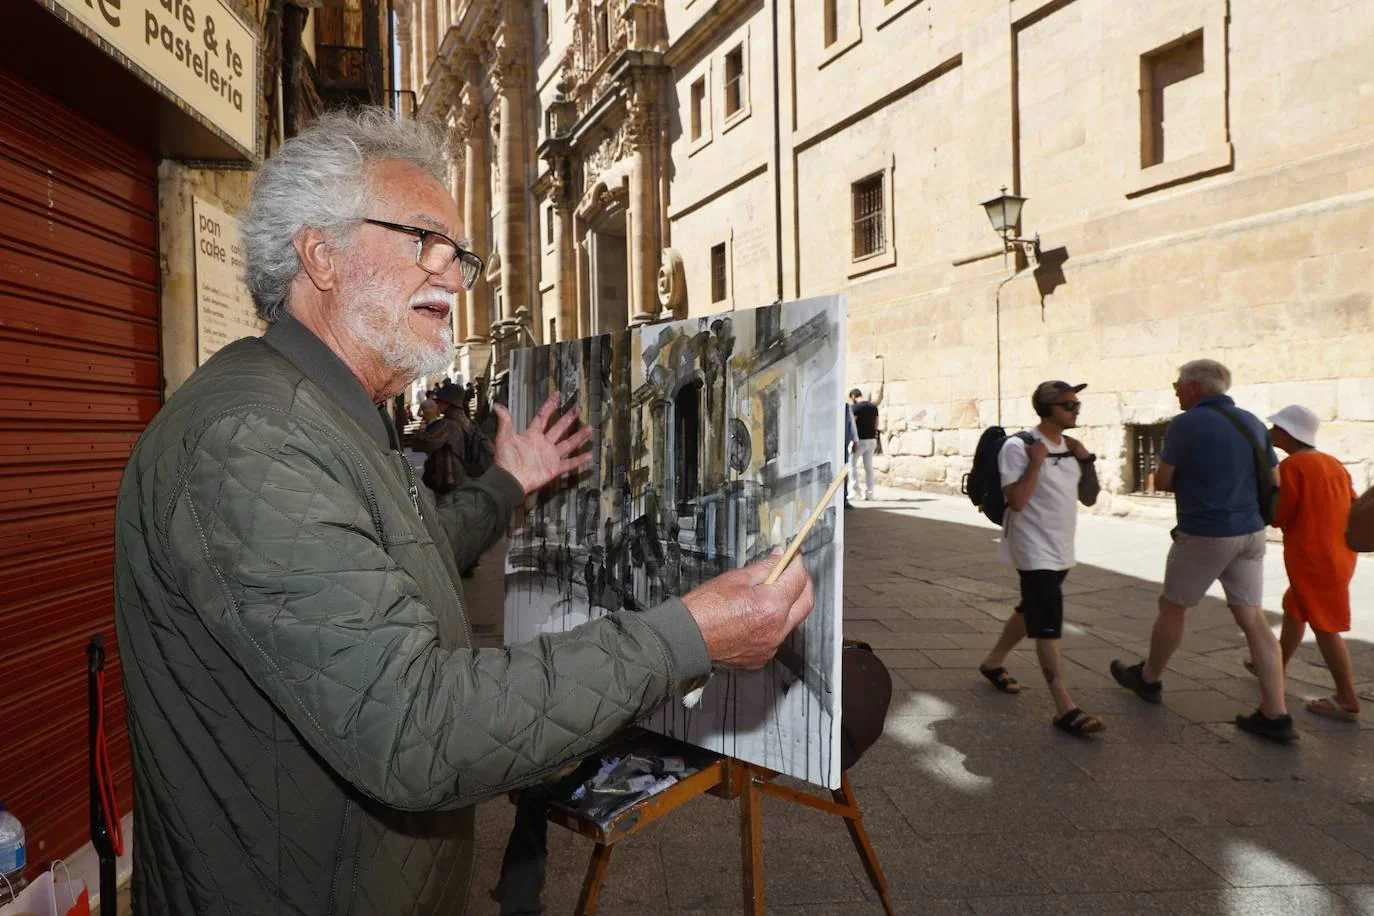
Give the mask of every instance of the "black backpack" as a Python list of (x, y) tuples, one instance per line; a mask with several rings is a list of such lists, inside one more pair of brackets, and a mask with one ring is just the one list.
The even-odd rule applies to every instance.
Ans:
[[(1003, 427), (995, 425), (985, 429), (977, 445), (971, 470), (963, 477), (961, 491), (990, 521), (999, 526), (1003, 524), (1006, 508), (1005, 494), (1001, 485), (998, 461), (1001, 450), (1009, 436)], [(1034, 437), (1027, 431), (1014, 434), (1028, 445), (1034, 441)]]

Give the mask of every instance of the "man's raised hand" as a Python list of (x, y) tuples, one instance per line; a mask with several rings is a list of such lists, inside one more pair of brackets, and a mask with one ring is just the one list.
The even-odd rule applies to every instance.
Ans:
[(515, 435), (511, 416), (504, 406), (494, 405), (498, 426), (494, 444), (495, 464), (510, 473), (521, 485), (527, 495), (538, 491), (562, 475), (581, 468), (591, 461), (592, 455), (581, 450), (592, 434), (592, 428), (580, 425), (578, 411), (570, 409), (554, 420), (559, 401), (558, 395), (551, 395), (538, 412), (525, 432)]

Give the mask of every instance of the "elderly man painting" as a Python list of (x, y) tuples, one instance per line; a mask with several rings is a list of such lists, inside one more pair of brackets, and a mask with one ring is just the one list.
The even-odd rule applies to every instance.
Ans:
[(446, 914), (464, 910), (473, 859), (473, 803), (548, 773), (585, 753), (676, 694), (678, 685), (717, 666), (760, 668), (812, 606), (810, 582), (800, 563), (766, 587), (767, 563), (737, 570), (643, 613), (611, 613), (567, 634), (497, 650), (472, 649), (459, 571), (496, 538), (524, 497), (585, 463), (576, 417), (555, 418), (551, 401), (520, 436), (500, 410), (493, 468), (445, 501), (463, 539), (452, 542), (378, 407), (419, 375), (441, 371), (452, 357), (451, 310), (455, 291), (476, 280), (482, 260), (463, 248), (456, 205), (440, 181), (446, 170), (443, 146), (431, 128), (375, 111), (322, 118), (263, 165), (243, 227), (249, 284), (269, 332), (228, 346), (199, 369), (152, 422), (131, 456), (117, 507), (117, 622), (126, 684), (137, 812), (133, 894), (136, 913)]

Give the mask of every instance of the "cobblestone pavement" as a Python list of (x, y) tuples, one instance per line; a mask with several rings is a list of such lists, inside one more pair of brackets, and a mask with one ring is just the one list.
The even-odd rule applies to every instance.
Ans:
[[(845, 634), (870, 641), (893, 670), (896, 690), (884, 737), (850, 773), (899, 913), (946, 914), (1374, 914), (1374, 706), (1367, 707), (1369, 721), (1353, 725), (1316, 718), (1301, 709), (1301, 700), (1331, 692), (1316, 646), (1305, 644), (1289, 671), (1288, 691), (1302, 739), (1295, 747), (1275, 747), (1237, 731), (1231, 720), (1257, 704), (1258, 688), (1242, 667), (1243, 640), (1220, 599), (1211, 598), (1190, 614), (1188, 636), (1167, 678), (1163, 705), (1150, 706), (1115, 686), (1106, 670), (1112, 658), (1138, 659), (1145, 650), (1169, 536), (1162, 526), (1085, 516), (1079, 530), (1079, 564), (1067, 581), (1065, 652), (1069, 687), (1082, 708), (1105, 718), (1108, 730), (1086, 741), (1051, 729), (1052, 706), (1028, 643), (1008, 663), (1027, 689), (1018, 697), (997, 694), (974, 670), (1013, 604), (1016, 572), (995, 562), (994, 531), (962, 500), (882, 489), (878, 500), (846, 513)], [(615, 848), (600, 914), (728, 914), (742, 911), (736, 806), (705, 797)], [(771, 798), (763, 802), (768, 912), (814, 916), (881, 912), (840, 819)], [(495, 882), (513, 807), (499, 798), (478, 807), (479, 851), (470, 913), (497, 913), (486, 892)], [(590, 851), (588, 841), (552, 827), (546, 913), (571, 913)], [(1363, 695), (1374, 701), (1374, 650), (1369, 613), (1374, 571), (1363, 560), (1357, 577), (1352, 648)], [(1277, 608), (1283, 585), (1281, 547), (1270, 545), (1267, 607)], [(483, 625), (494, 640), (500, 624), (492, 618)], [(490, 574), (500, 560), (488, 559), (478, 575)]]

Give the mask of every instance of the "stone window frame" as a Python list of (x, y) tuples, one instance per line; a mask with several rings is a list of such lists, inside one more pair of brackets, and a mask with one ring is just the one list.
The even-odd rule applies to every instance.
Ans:
[(1201, 90), (1212, 112), (1208, 120), (1208, 134), (1202, 151), (1184, 158), (1141, 167), (1138, 144), (1133, 147), (1134, 172), (1129, 176), (1125, 196), (1131, 198), (1234, 168), (1234, 152), (1229, 133), (1229, 88), (1228, 23), (1225, 0), (1208, 0), (1205, 10), (1184, 29), (1178, 21), (1157, 23), (1134, 36), (1138, 42), (1137, 65), (1139, 80), (1136, 104), (1128, 107), (1137, 140), (1144, 128), (1142, 107), (1145, 103), (1147, 61), (1154, 56), (1194, 37), (1200, 31), (1202, 36), (1204, 71), (1193, 79), (1203, 80)]
[(821, 13), (821, 28), (818, 33), (819, 42), (821, 49), (816, 69), (822, 69), (851, 49), (862, 42), (862, 0), (834, 0), (837, 7), (841, 4), (848, 6), (853, 14), (850, 18), (852, 25), (849, 29), (838, 33), (834, 42), (828, 46), (825, 44), (826, 34), (823, 9)]
[[(895, 232), (895, 156), (886, 150), (876, 150), (858, 159), (845, 172), (848, 202), (846, 219), (849, 225), (846, 275), (849, 280), (868, 273), (895, 267), (897, 260), (897, 238)], [(883, 222), (886, 244), (884, 251), (855, 258), (854, 247), (852, 211), (854, 187), (861, 182), (870, 179), (876, 175), (881, 175), (883, 179)]]
[[(722, 134), (727, 133), (752, 115), (751, 93), (752, 71), (751, 48), (752, 27), (746, 27), (739, 41), (727, 49), (720, 57), (722, 112), (724, 118), (721, 129)], [(726, 83), (727, 63), (728, 57), (736, 51), (741, 51), (740, 100), (740, 106), (734, 113), (725, 114), (728, 91)]]
[[(687, 112), (688, 120), (685, 126), (685, 133), (688, 140), (688, 153), (689, 157), (710, 145), (714, 137), (714, 112), (712, 87), (714, 78), (714, 61), (708, 57), (695, 70), (690, 72), (685, 83), (687, 90), (687, 103), (684, 107)], [(702, 135), (694, 140), (691, 136), (692, 96), (693, 86), (704, 80), (704, 107), (702, 121)]]
[[(733, 268), (733, 230), (708, 248), (708, 283), (707, 298), (713, 310), (734, 311), (735, 278)], [(723, 248), (724, 266), (724, 297), (716, 300), (714, 285), (715, 273), (714, 264), (712, 260), (714, 251), (718, 248)]]
[(541, 209), (541, 235), (547, 236), (543, 241), (543, 250), (545, 254), (554, 254), (556, 249), (556, 228), (555, 224), (558, 218), (551, 200), (546, 199)]
[(880, 30), (905, 13), (925, 1), (923, 0), (875, 0), (880, 5), (875, 28)]

